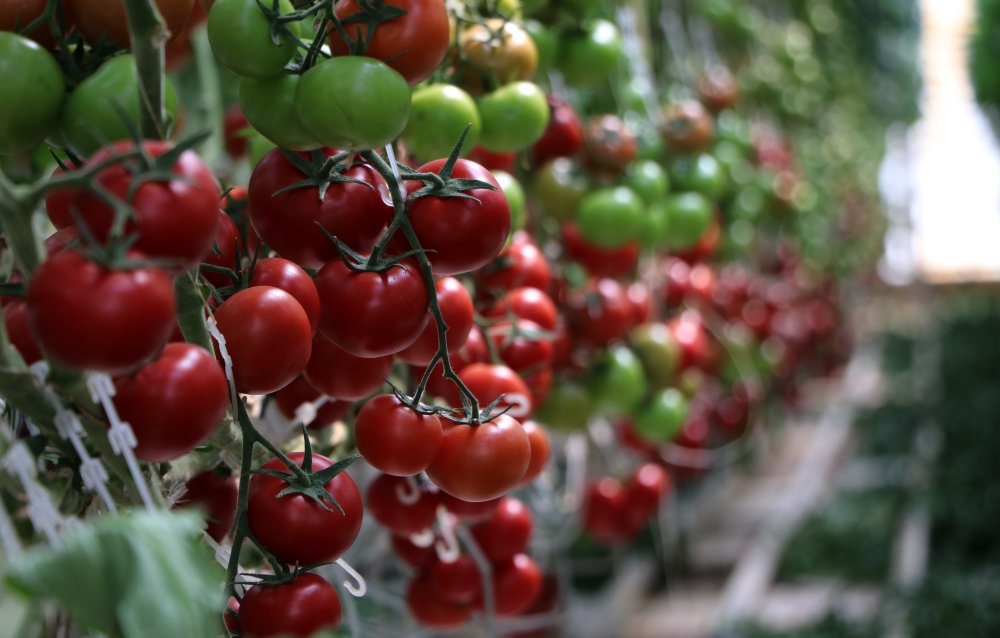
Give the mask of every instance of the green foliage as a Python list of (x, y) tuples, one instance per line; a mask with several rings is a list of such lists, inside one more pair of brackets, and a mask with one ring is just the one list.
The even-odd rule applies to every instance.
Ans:
[(224, 608), (221, 570), (200, 540), (202, 523), (196, 515), (156, 511), (103, 516), (70, 533), (56, 547), (38, 547), (8, 567), (5, 576), (9, 588), (33, 600), (52, 600), (69, 613), (81, 627), (115, 638), (174, 638), (178, 636), (205, 637), (221, 633), (220, 609)]
[(978, 0), (978, 20), (971, 44), (971, 74), (976, 96), (980, 103), (1000, 109), (1000, 69), (997, 64), (1000, 59), (1000, 0)]

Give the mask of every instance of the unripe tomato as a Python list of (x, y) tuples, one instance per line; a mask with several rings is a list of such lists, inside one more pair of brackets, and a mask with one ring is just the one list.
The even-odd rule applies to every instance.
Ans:
[(601, 83), (618, 70), (618, 66), (622, 58), (622, 44), (620, 32), (613, 22), (602, 19), (586, 21), (581, 31), (572, 31), (566, 34), (560, 44), (558, 66), (568, 83), (573, 86), (587, 87)]
[(10, 32), (2, 31), (0, 35), (0, 80), (5, 96), (0, 102), (0, 155), (23, 152), (39, 144), (57, 125), (65, 91), (64, 81), (61, 70), (51, 54), (35, 42)]
[(501, 84), (529, 80), (533, 77), (538, 64), (538, 51), (534, 41), (523, 28), (516, 23), (498, 18), (488, 20), (485, 24), (475, 24), (464, 31), (461, 36), (459, 45), (466, 61), (474, 67), (479, 74), (492, 75)]
[(549, 118), (549, 108), (544, 94), (538, 86), (530, 82), (516, 82), (501, 87), (483, 97), (479, 103), (479, 109), (482, 120), (482, 131), (479, 143), (486, 149), (496, 152), (510, 152), (524, 150), (540, 139), (546, 128)]
[[(216, 57), (225, 68), (241, 76), (256, 78), (267, 78), (280, 74), (295, 52), (296, 44), (284, 34), (280, 35), (280, 43), (276, 44), (272, 38), (272, 25), (256, 0), (217, 0), (213, 5), (208, 18), (207, 30), (209, 40)], [(280, 14), (288, 14), (295, 10), (290, 0), (279, 0), (277, 9)], [(299, 35), (299, 23), (287, 21), (284, 25), (294, 37)], [(269, 1), (265, 6), (272, 8)]]
[(576, 221), (582, 235), (589, 242), (599, 247), (611, 249), (618, 248), (631, 241), (637, 239), (642, 229), (644, 212), (644, 204), (641, 198), (627, 186), (605, 188), (594, 191), (583, 198), (576, 212)]
[(673, 388), (669, 388), (654, 395), (650, 402), (640, 408), (634, 423), (636, 432), (647, 441), (658, 444), (667, 442), (677, 435), (683, 426), (688, 414), (688, 407), (687, 400), (681, 392)]
[(282, 148), (293, 150), (311, 150), (320, 146), (300, 123), (295, 108), (295, 97), (301, 76), (287, 73), (279, 73), (270, 77), (262, 78), (244, 78), (239, 84), (239, 102), (242, 110), (251, 126), (269, 140)]
[(467, 126), (469, 130), (463, 146), (463, 155), (467, 155), (475, 146), (480, 135), (481, 119), (475, 103), (471, 96), (459, 87), (446, 84), (433, 84), (419, 87), (413, 95), (409, 120), (402, 137), (408, 151), (422, 160), (431, 160), (449, 156)]

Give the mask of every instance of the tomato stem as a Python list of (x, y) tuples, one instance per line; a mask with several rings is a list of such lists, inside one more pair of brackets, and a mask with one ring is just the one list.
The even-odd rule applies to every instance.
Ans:
[(159, 12), (154, 0), (124, 0), (139, 86), (139, 97), (140, 131), (146, 139), (165, 139), (167, 135), (164, 83), (165, 69), (165, 46), (168, 35), (166, 24)]

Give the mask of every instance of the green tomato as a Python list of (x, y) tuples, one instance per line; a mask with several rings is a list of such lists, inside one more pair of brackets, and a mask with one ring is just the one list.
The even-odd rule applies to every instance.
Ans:
[(670, 388), (656, 394), (649, 403), (643, 405), (635, 419), (635, 430), (642, 438), (652, 443), (660, 444), (668, 442), (676, 436), (682, 429), (688, 414), (688, 401), (678, 389)]
[(590, 188), (586, 175), (569, 158), (558, 158), (546, 164), (536, 171), (536, 176), (533, 182), (532, 193), (537, 206), (532, 209), (546, 216), (560, 221), (570, 219), (574, 216), (580, 203)]
[(305, 130), (299, 121), (295, 108), (296, 92), (301, 76), (281, 73), (272, 77), (259, 79), (245, 78), (240, 82), (239, 95), (240, 106), (249, 123), (266, 138), (279, 147), (295, 150), (309, 150), (321, 147)]
[(670, 181), (667, 173), (659, 163), (651, 160), (639, 160), (631, 163), (626, 172), (623, 183), (630, 188), (643, 199), (646, 204), (651, 204), (665, 197), (670, 188)]
[[(207, 31), (210, 44), (219, 62), (227, 69), (243, 77), (266, 78), (279, 74), (295, 53), (296, 43), (282, 34), (279, 45), (274, 42), (270, 23), (256, 0), (216, 0), (210, 11), (207, 23)], [(292, 13), (295, 9), (290, 0), (278, 0), (278, 11), (282, 14)], [(296, 21), (284, 24), (296, 37), (300, 36), (299, 25)], [(271, 0), (265, 0), (265, 5), (271, 7)]]
[(513, 175), (504, 171), (491, 171), (500, 186), (510, 206), (511, 227), (510, 231), (511, 235), (518, 230), (523, 229), (526, 223), (526, 211), (525, 194), (521, 185)]
[(714, 204), (701, 193), (681, 193), (668, 199), (669, 213), (669, 231), (668, 246), (675, 250), (684, 250), (696, 245), (711, 223), (713, 216)]
[(588, 384), (599, 408), (604, 411), (613, 414), (628, 413), (640, 403), (646, 392), (646, 380), (641, 361), (628, 347), (618, 345), (602, 352), (595, 357), (588, 371)]
[(706, 153), (701, 154), (678, 156), (669, 166), (670, 179), (676, 190), (701, 193), (711, 200), (716, 200), (721, 197), (727, 187), (726, 176), (721, 166), (714, 156)]
[(668, 199), (662, 199), (647, 207), (644, 215), (640, 237), (640, 242), (643, 249), (649, 251), (661, 249), (668, 245), (670, 233), (670, 225), (671, 207)]
[(496, 8), (500, 15), (510, 19), (520, 19), (522, 16), (521, 2), (518, 0), (499, 0), (497, 3)]
[[(107, 60), (90, 76), (78, 85), (65, 102), (60, 120), (62, 134), (68, 146), (79, 155), (87, 156), (108, 143), (131, 137), (130, 126), (135, 126), (139, 120), (140, 108), (139, 86), (133, 56), (127, 53)], [(164, 78), (164, 96), (165, 108), (170, 124), (176, 119), (177, 105), (175, 92), (168, 78)], [(130, 124), (126, 123), (119, 109), (123, 112)]]
[(39, 144), (56, 127), (65, 92), (65, 87), (62, 72), (50, 53), (33, 41), (10, 32), (0, 32), (0, 84), (3, 88), (4, 97), (0, 102), (0, 155), (24, 152)]
[(733, 111), (727, 110), (719, 114), (716, 120), (716, 139), (720, 141), (727, 141), (732, 143), (742, 150), (745, 157), (749, 155), (752, 151), (749, 129), (744, 119)]
[(449, 156), (464, 131), (470, 129), (463, 145), (463, 156), (476, 146), (482, 126), (478, 109), (472, 97), (465, 91), (455, 86), (446, 84), (435, 84), (418, 87), (413, 94), (409, 120), (402, 136), (408, 150), (417, 157), (427, 161)]
[(621, 35), (616, 25), (607, 20), (597, 19), (586, 23), (581, 32), (572, 32), (565, 35), (561, 43), (558, 62), (559, 68), (568, 84), (581, 87), (593, 86), (604, 82), (616, 72), (623, 56)]
[(339, 56), (325, 60), (308, 71), (302, 77), (296, 92), (295, 105), (299, 120), (307, 132), (323, 146), (346, 150), (364, 150), (382, 147), (399, 137), (407, 124), (411, 100), (410, 87), (404, 77), (381, 61), (361, 56)]
[(550, 114), (550, 110), (544, 92), (532, 82), (516, 82), (504, 86), (485, 96), (479, 101), (479, 110), (482, 120), (482, 129), (480, 144), (483, 148), (496, 153), (516, 152), (528, 148), (542, 136), (547, 126)]
[(553, 68), (556, 62), (558, 50), (558, 39), (552, 30), (548, 27), (535, 20), (528, 19), (524, 24), (524, 28), (536, 45), (538, 56), (538, 70), (542, 71)]
[(269, 140), (258, 132), (254, 131), (248, 139), (248, 153), (249, 163), (251, 167), (255, 167), (266, 154), (278, 146), (275, 143)]
[(545, 402), (535, 413), (534, 418), (543, 424), (553, 429), (565, 431), (578, 431), (584, 429), (587, 425), (594, 409), (593, 401), (587, 389), (581, 385), (570, 381), (562, 381), (554, 384)]
[(545, 8), (548, 4), (548, 0), (521, 0), (520, 4), (523, 15), (533, 15)]
[(590, 243), (607, 248), (616, 248), (639, 236), (642, 228), (645, 206), (641, 198), (631, 189), (624, 186), (606, 188), (594, 191), (584, 197), (576, 211), (576, 221), (584, 238)]
[(765, 210), (767, 202), (767, 197), (765, 193), (762, 189), (755, 181), (752, 181), (739, 190), (729, 209), (731, 218), (752, 221), (759, 219), (763, 214)]
[(666, 324), (657, 322), (644, 324), (636, 327), (629, 333), (629, 344), (642, 363), (650, 388), (655, 390), (665, 388), (673, 379), (678, 371), (681, 355), (680, 348), (675, 339), (672, 332)]

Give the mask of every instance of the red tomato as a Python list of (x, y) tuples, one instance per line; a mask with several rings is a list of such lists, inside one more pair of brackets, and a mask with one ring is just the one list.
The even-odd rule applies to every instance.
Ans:
[(225, 147), (228, 154), (234, 158), (240, 158), (246, 155), (249, 140), (245, 132), (253, 130), (238, 103), (233, 105), (226, 111), (223, 122)]
[(616, 479), (609, 477), (605, 477), (587, 486), (583, 505), (582, 522), (584, 528), (591, 537), (600, 542), (609, 543), (621, 540), (623, 536), (622, 529), (627, 507), (626, 493), (621, 483)]
[[(500, 252), (508, 238), (511, 225), (510, 207), (507, 199), (491, 172), (474, 162), (459, 159), (455, 165), (451, 175), (454, 179), (475, 179), (492, 185), (496, 190), (482, 188), (470, 190), (466, 194), (479, 200), (456, 197), (441, 198), (430, 196), (411, 201), (408, 208), (409, 217), (422, 248), (426, 249), (435, 273), (439, 275), (454, 275), (473, 271), (487, 264)], [(422, 173), (439, 173), (448, 160), (438, 159), (422, 166), (417, 170)], [(410, 194), (424, 187), (421, 182), (407, 184), (407, 189)]]
[(290, 260), (279, 258), (266, 258), (257, 261), (250, 282), (250, 286), (271, 286), (285, 291), (295, 298), (300, 304), (308, 317), (312, 334), (316, 334), (318, 327), (320, 312), (320, 301), (316, 287), (311, 277), (299, 266)]
[[(123, 49), (130, 48), (131, 42), (125, 8), (125, 0), (73, 0), (73, 15), (75, 24), (90, 44), (103, 40), (112, 43), (116, 48)], [(157, 9), (166, 22), (168, 32), (173, 38), (180, 34), (191, 13), (195, 0), (156, 0)]]
[[(125, 224), (126, 234), (134, 233), (139, 237), (133, 247), (149, 256), (177, 260), (180, 267), (187, 268), (196, 264), (206, 257), (211, 250), (218, 220), (218, 204), (221, 194), (216, 178), (195, 152), (189, 150), (180, 154), (171, 168), (173, 179), (144, 181), (132, 191), (136, 160), (129, 160), (107, 167), (96, 176), (97, 183), (113, 195), (129, 203), (136, 217)], [(70, 204), (99, 241), (106, 241), (114, 219), (113, 210), (91, 192), (77, 191)], [(122, 141), (103, 148), (90, 157), (86, 165), (92, 166), (106, 160), (114, 154), (134, 149), (134, 142)], [(174, 149), (172, 143), (160, 141), (145, 141), (142, 146), (147, 155), (157, 158)]]
[(521, 319), (514, 324), (505, 321), (490, 326), (487, 330), (487, 335), (492, 341), (502, 361), (513, 370), (520, 373), (529, 373), (550, 367), (553, 359), (553, 346), (551, 338), (543, 335), (540, 327), (533, 322)]
[(329, 262), (316, 276), (315, 281), (320, 296), (321, 306), (320, 332), (326, 337), (348, 352), (359, 357), (378, 357), (398, 353), (414, 343), (420, 336), (430, 319), (428, 291), (418, 266), (409, 260), (394, 265), (382, 273), (352, 271), (340, 259)]
[[(305, 565), (336, 560), (353, 544), (361, 528), (363, 509), (361, 495), (353, 479), (344, 471), (325, 483), (324, 489), (343, 508), (343, 513), (327, 503), (321, 504), (302, 494), (277, 495), (290, 485), (280, 478), (264, 474), (255, 474), (251, 480), (247, 516), (249, 527), (253, 534), (276, 558), (290, 565)], [(312, 458), (312, 468), (315, 473), (331, 466), (335, 463), (326, 457), (314, 454)], [(289, 471), (280, 459), (273, 458), (261, 467), (266, 470)], [(296, 452), (289, 454), (290, 459), (301, 466), (304, 453)]]
[(426, 469), (439, 453), (444, 436), (438, 416), (420, 414), (404, 404), (392, 394), (383, 394), (370, 399), (361, 410), (355, 422), (355, 436), (358, 450), (373, 467), (385, 473), (400, 476), (412, 476)]
[(175, 305), (172, 283), (164, 271), (149, 267), (113, 272), (71, 250), (52, 255), (38, 267), (29, 283), (26, 301), (29, 326), (40, 347), (49, 357), (72, 367), (116, 374), (128, 372), (154, 356), (168, 340), (173, 329)]
[(292, 382), (305, 368), (310, 359), (312, 338), (308, 317), (300, 304), (288, 292), (269, 286), (257, 286), (240, 291), (222, 303), (214, 315), (219, 330), (225, 338), (228, 354), (232, 358), (234, 379), (238, 393), (264, 394), (276, 391)]
[(636, 240), (632, 240), (616, 248), (601, 248), (586, 241), (575, 224), (567, 223), (562, 226), (562, 234), (565, 253), (567, 258), (583, 266), (591, 276), (599, 277), (622, 278), (632, 273), (637, 266), (640, 249), (640, 243)]
[(586, 345), (596, 348), (602, 348), (625, 337), (632, 324), (634, 313), (625, 289), (616, 280), (605, 278), (590, 283), (585, 289), (571, 293), (567, 300), (567, 313), (571, 329), (578, 339)]
[(6, 302), (3, 308), (3, 319), (8, 339), (24, 360), (26, 364), (30, 365), (42, 359), (43, 355), (36, 340), (30, 330), (28, 320), (28, 306), (23, 300), (15, 300), (10, 302)]
[[(403, 9), (406, 14), (379, 24), (362, 54), (383, 61), (402, 75), (410, 85), (418, 84), (429, 77), (443, 61), (450, 43), (450, 32), (448, 12), (444, 3), (437, 0), (392, 0), (387, 6)], [(357, 0), (339, 0), (334, 7), (338, 19), (349, 21), (344, 27), (351, 39), (367, 38), (368, 32), (364, 22), (354, 23), (349, 22), (350, 17), (362, 13)], [(349, 45), (335, 29), (328, 38), (334, 55), (343, 55), (350, 52)]]
[(449, 512), (461, 518), (471, 521), (481, 520), (491, 515), (499, 503), (502, 497), (480, 502), (474, 502), (463, 500), (444, 492), (439, 493), (441, 502)]
[[(473, 326), (465, 343), (458, 350), (450, 350), (449, 355), (453, 370), (457, 373), (472, 363), (486, 363), (490, 357), (489, 350), (482, 332), (478, 327)], [(443, 366), (439, 364), (431, 373), (427, 386), (427, 391), (434, 396), (445, 398), (457, 397), (455, 387), (452, 381), (445, 379), (443, 372)], [(411, 373), (415, 379), (421, 379), (426, 371), (426, 367), (416, 366), (411, 366)]]
[(491, 171), (501, 171), (511, 173), (514, 169), (518, 154), (516, 152), (500, 153), (494, 152), (477, 145), (473, 149), (469, 154), (468, 159), (481, 165)]
[(138, 458), (152, 462), (167, 462), (188, 453), (209, 437), (225, 415), (229, 402), (228, 386), (223, 370), (211, 354), (199, 346), (186, 343), (168, 343), (159, 357), (138, 370), (134, 375), (117, 379), (114, 403), (121, 418), (131, 424), (138, 442), (135, 453)]
[(501, 563), (524, 551), (527, 547), (533, 528), (533, 519), (530, 511), (524, 503), (514, 497), (504, 497), (489, 518), (472, 526), (471, 532), (479, 546), (489, 560), (494, 563)]
[(497, 294), (520, 287), (531, 287), (547, 291), (551, 282), (551, 271), (547, 260), (544, 255), (528, 236), (519, 232), (514, 235), (514, 240), (506, 247), (489, 263), (476, 273), (475, 280), (480, 292)]
[[(212, 250), (202, 259), (203, 263), (235, 270), (237, 249), (240, 239), (239, 230), (234, 220), (223, 211), (218, 210), (218, 222), (214, 236)], [(202, 269), (202, 274), (208, 282), (217, 288), (233, 285), (233, 280), (225, 274)]]
[(648, 286), (641, 282), (633, 282), (627, 286), (626, 294), (631, 308), (631, 316), (630, 323), (632, 327), (640, 325), (648, 321), (652, 313), (652, 301), (650, 292)]
[(515, 316), (535, 323), (543, 330), (552, 331), (556, 329), (558, 321), (558, 311), (554, 302), (550, 296), (541, 290), (531, 287), (520, 287), (508, 291), (498, 302), (483, 313), (484, 317), (507, 317), (509, 312)]
[(670, 490), (671, 485), (669, 476), (661, 465), (653, 463), (644, 463), (635, 470), (625, 486), (628, 508), (647, 513), (653, 512)]
[[(458, 375), (483, 407), (505, 394), (505, 399), (498, 404), (498, 409), (510, 407), (508, 414), (515, 418), (529, 418), (534, 410), (530, 391), (519, 374), (506, 366), (481, 363), (474, 363), (464, 367)], [(453, 402), (456, 406), (461, 404), (457, 389), (452, 390)]]
[[(474, 324), (474, 306), (469, 292), (461, 282), (453, 277), (445, 277), (437, 281), (436, 286), (437, 299), (444, 321), (447, 326), (446, 341), (449, 352), (455, 351), (465, 343)], [(438, 351), (439, 342), (436, 322), (431, 318), (421, 335), (414, 344), (397, 354), (398, 358), (413, 365), (426, 366)]]
[(306, 638), (321, 630), (334, 631), (339, 627), (341, 620), (341, 603), (335, 588), (318, 575), (311, 573), (301, 573), (289, 582), (278, 585), (256, 584), (247, 591), (240, 604), (238, 620), (243, 636), (250, 638), (268, 638), (274, 636), (292, 636)]
[[(64, 188), (49, 191), (45, 197), (45, 206), (49, 219), (55, 228), (60, 229), (73, 226), (73, 217), (71, 211), (71, 207), (76, 191), (72, 189)], [(51, 177), (55, 178), (66, 174), (61, 167), (57, 167)]]
[(477, 601), (482, 595), (482, 575), (475, 562), (469, 555), (462, 554), (457, 560), (450, 562), (444, 562), (439, 559), (432, 562), (427, 570), (427, 583), (435, 592), (448, 602), (457, 605), (470, 605)]
[(531, 449), (529, 440), (519, 422), (510, 416), (503, 414), (489, 422), (478, 425), (454, 424), (445, 431), (444, 440), (439, 454), (427, 469), (427, 476), (444, 491), (461, 499), (475, 502), (493, 499), (505, 494), (515, 487), (524, 476), (530, 463)]
[[(322, 230), (324, 229), (357, 252), (369, 254), (381, 232), (392, 219), (393, 208), (384, 201), (378, 189), (385, 183), (375, 170), (364, 164), (355, 165), (342, 173), (346, 177), (359, 180), (364, 183), (333, 182), (321, 197), (319, 187), (312, 185), (295, 188), (276, 194), (280, 190), (299, 184), (311, 177), (291, 163), (282, 149), (274, 149), (265, 155), (255, 167), (249, 182), (247, 209), (253, 228), (263, 242), (283, 257), (307, 268), (319, 268), (331, 260), (339, 258), (339, 249)], [(335, 151), (327, 149), (322, 152), (328, 156), (334, 155)], [(304, 160), (309, 157), (308, 153), (295, 153)]]
[(436, 519), (439, 500), (437, 492), (432, 492), (423, 485), (419, 490), (419, 496), (415, 502), (406, 502), (400, 496), (410, 490), (406, 480), (386, 474), (380, 474), (369, 486), (366, 493), (366, 502), (368, 513), (380, 524), (394, 534), (415, 534), (431, 527)]
[(238, 494), (238, 483), (234, 476), (221, 474), (213, 470), (207, 470), (189, 479), (185, 485), (185, 490), (174, 506), (178, 508), (200, 508), (206, 516), (208, 536), (220, 542), (230, 532), (236, 517)]
[(312, 340), (312, 353), (303, 373), (306, 380), (315, 388), (321, 392), (337, 399), (353, 401), (363, 399), (370, 396), (381, 388), (392, 370), (393, 360), (391, 356), (372, 358), (355, 357), (318, 333)]
[(525, 554), (519, 554), (494, 567), (493, 586), (495, 598), (495, 612), (497, 616), (514, 616), (523, 612), (531, 605), (541, 592), (542, 588), (542, 573), (535, 561)]
[(436, 559), (436, 551), (433, 546), (423, 547), (418, 546), (409, 540), (408, 536), (393, 534), (390, 539), (391, 545), (395, 553), (405, 562), (413, 568), (420, 569), (429, 565), (432, 561)]
[(544, 134), (532, 147), (532, 156), (536, 165), (541, 166), (554, 159), (562, 157), (574, 157), (583, 146), (584, 140), (582, 125), (574, 109), (566, 102), (557, 96), (551, 94), (547, 97), (550, 109), (550, 118)]
[(449, 602), (438, 594), (431, 585), (429, 576), (425, 574), (413, 579), (408, 586), (406, 596), (407, 606), (412, 616), (421, 624), (429, 628), (446, 630), (459, 627), (470, 621), (472, 608), (467, 605), (459, 605)]
[[(288, 419), (295, 419), (297, 408), (307, 402), (313, 402), (320, 398), (321, 393), (310, 384), (301, 374), (292, 382), (272, 395), (281, 413)], [(313, 421), (307, 425), (310, 429), (326, 427), (334, 422), (343, 418), (349, 413), (352, 405), (349, 401), (330, 399), (320, 406)]]
[(533, 480), (543, 471), (549, 460), (551, 453), (549, 437), (544, 428), (536, 422), (531, 420), (522, 422), (522, 426), (529, 438), (531, 446), (531, 457), (528, 469), (525, 476), (522, 480), (523, 485)]

